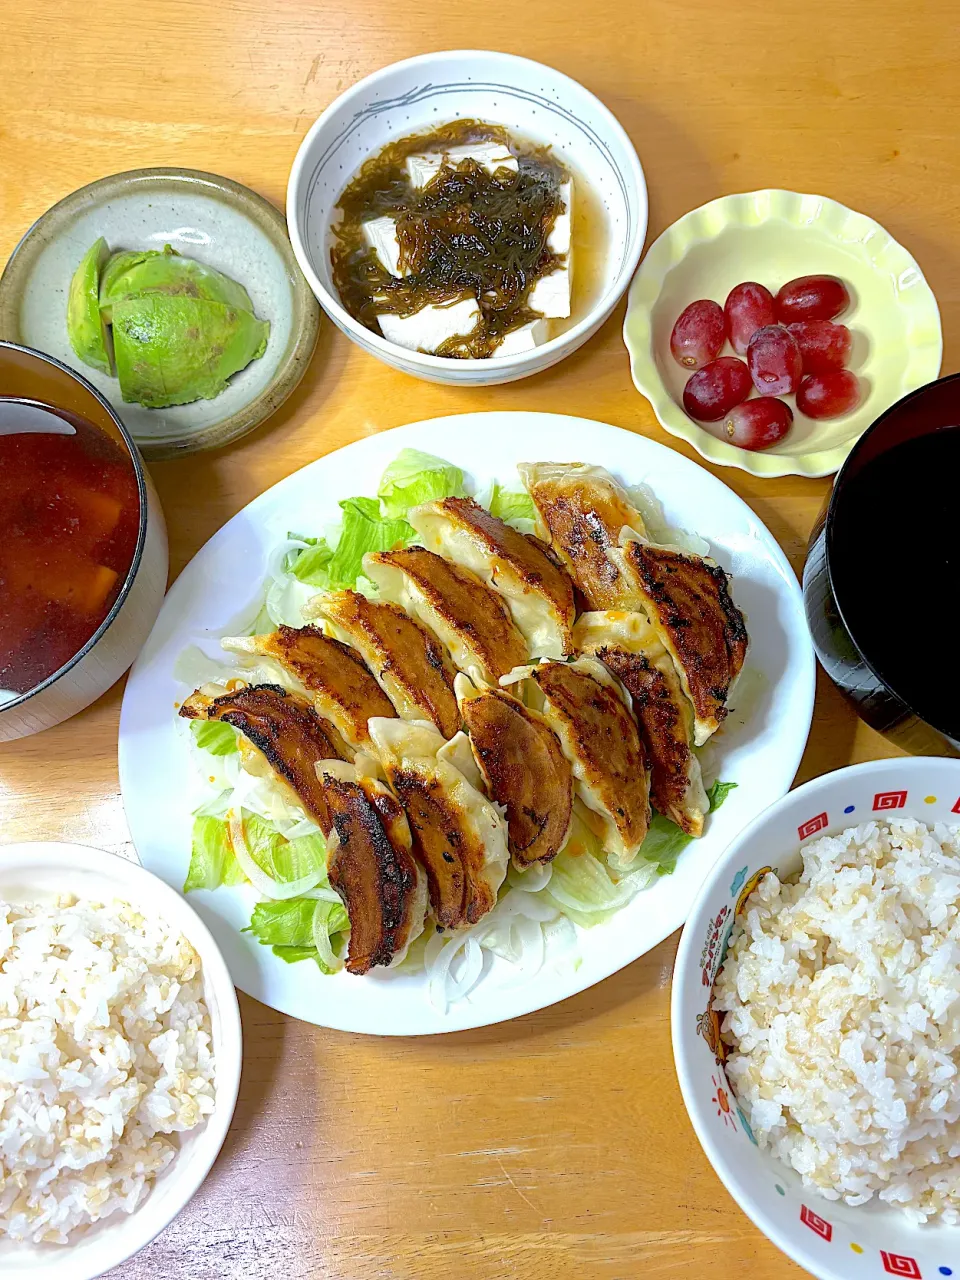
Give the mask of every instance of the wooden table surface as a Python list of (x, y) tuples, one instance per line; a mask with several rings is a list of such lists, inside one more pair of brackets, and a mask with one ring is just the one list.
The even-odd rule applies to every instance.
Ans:
[[(866, 0), (590, 1), (449, 0), (340, 0), (219, 0), (215, 3), (20, 0), (5, 7), (0, 38), (0, 261), (45, 208), (83, 183), (137, 165), (185, 165), (229, 175), (282, 206), (288, 171), (300, 140), (319, 112), (352, 81), (395, 59), (439, 48), (498, 47), (555, 65), (596, 92), (619, 117), (638, 148), (650, 189), (649, 242), (682, 213), (722, 193), (779, 186), (826, 194), (878, 218), (915, 255), (939, 298), (944, 320), (946, 372), (958, 368), (960, 267), (956, 238), (960, 102), (957, 22), (950, 0)], [(623, 1279), (644, 1275), (748, 1274), (754, 1280), (802, 1274), (747, 1221), (713, 1175), (686, 1118), (671, 1062), (668, 995), (676, 936), (624, 971), (563, 1004), (502, 1026), (428, 1040), (375, 1040), (302, 1025), (241, 997), (246, 1055), (239, 1105), (223, 1154), (197, 1197), (151, 1246), (111, 1274), (119, 1280), (371, 1280)], [(152, 467), (169, 523), (173, 576), (228, 518), (265, 489), (311, 460), (363, 435), (434, 415), (493, 408), (578, 413), (634, 430), (696, 456), (664, 432), (631, 384), (621, 336), (622, 306), (596, 338), (557, 368), (523, 382), (487, 390), (455, 390), (418, 382), (365, 356), (325, 322), (314, 361), (298, 391), (266, 426), (226, 451)], [(35, 738), (0, 747), (0, 841), (61, 838), (131, 852), (117, 780), (116, 735), (122, 688), (117, 686), (84, 714)], [(828, 481), (756, 480), (730, 468), (717, 473), (768, 523), (797, 570)], [(854, 761), (895, 754), (822, 682), (801, 780)]]

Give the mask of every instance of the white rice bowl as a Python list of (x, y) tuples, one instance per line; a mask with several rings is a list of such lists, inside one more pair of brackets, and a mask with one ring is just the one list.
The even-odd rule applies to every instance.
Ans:
[(0, 1238), (65, 1245), (72, 1231), (121, 1212), (130, 1214), (142, 1202), (152, 1180), (177, 1157), (179, 1135), (201, 1125), (216, 1105), (210, 1017), (204, 999), (200, 958), (189, 942), (173, 928), (119, 901), (103, 905), (70, 896), (51, 904), (0, 903)]
[(960, 848), (960, 827), (900, 818), (887, 823), (869, 822), (803, 847), (803, 869), (797, 883), (782, 883), (769, 872), (746, 903), (715, 985), (715, 1008), (723, 1013), (723, 1039), (731, 1047), (725, 1070), (760, 1147), (770, 1150), (800, 1174), (804, 1184), (827, 1198), (859, 1206), (874, 1197), (902, 1209), (913, 1222), (960, 1223)]

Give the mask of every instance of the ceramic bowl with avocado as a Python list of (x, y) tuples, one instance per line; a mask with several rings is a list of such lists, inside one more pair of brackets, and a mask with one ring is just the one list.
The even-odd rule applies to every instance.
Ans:
[(103, 179), (68, 196), (45, 213), (21, 241), (0, 280), (0, 336), (49, 352), (87, 377), (112, 404), (146, 456), (154, 459), (225, 444), (251, 430), (282, 403), (302, 378), (317, 340), (319, 309), (295, 262), (281, 213), (255, 193), (227, 179), (187, 170), (139, 170)]

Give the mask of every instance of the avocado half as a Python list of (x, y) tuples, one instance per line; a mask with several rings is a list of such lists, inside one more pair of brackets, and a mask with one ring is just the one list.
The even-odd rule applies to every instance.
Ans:
[(249, 312), (218, 301), (183, 295), (172, 296), (155, 293), (121, 299), (113, 303), (113, 334), (117, 369), (123, 400), (157, 408), (214, 398), (226, 388), (228, 379), (265, 351), (270, 327)]
[(111, 252), (102, 237), (85, 254), (71, 282), (67, 316), (70, 341), (79, 357), (93, 367), (110, 374), (115, 360), (123, 401), (158, 408), (214, 398), (227, 388), (228, 379), (264, 353), (269, 336), (270, 324), (257, 318), (247, 289), (215, 269), (183, 256), (168, 244), (161, 250)]

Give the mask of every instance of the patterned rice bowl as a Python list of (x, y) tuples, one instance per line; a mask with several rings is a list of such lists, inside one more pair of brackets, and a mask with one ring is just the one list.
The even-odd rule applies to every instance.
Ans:
[(835, 771), (797, 788), (757, 817), (727, 848), (702, 888), (685, 927), (674, 972), (671, 1016), (675, 1063), (686, 1108), (703, 1150), (728, 1191), (761, 1231), (796, 1262), (821, 1280), (896, 1277), (926, 1280), (960, 1275), (960, 1229), (944, 1224), (913, 1225), (899, 1209), (874, 1199), (857, 1208), (823, 1198), (805, 1187), (792, 1168), (759, 1147), (724, 1073), (727, 1050), (718, 1033), (723, 1015), (713, 1008), (713, 983), (724, 958), (736, 915), (768, 869), (785, 878), (800, 870), (800, 847), (809, 841), (872, 820), (908, 817), (928, 823), (960, 824), (960, 760), (914, 757), (871, 762)]

